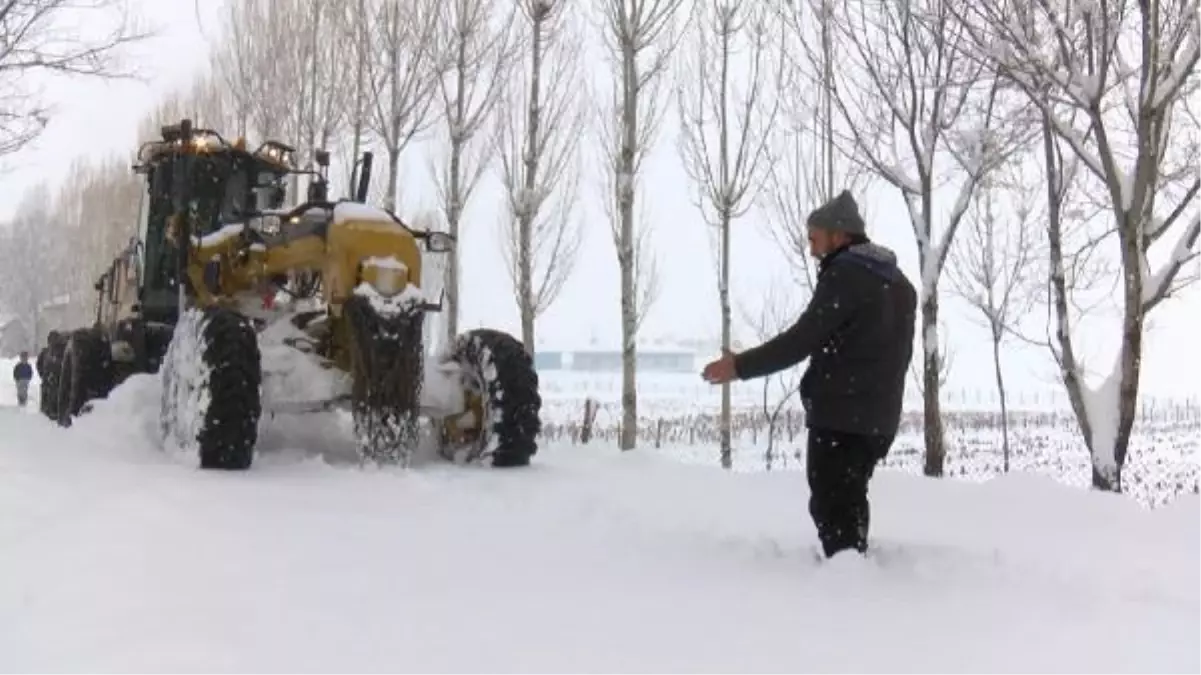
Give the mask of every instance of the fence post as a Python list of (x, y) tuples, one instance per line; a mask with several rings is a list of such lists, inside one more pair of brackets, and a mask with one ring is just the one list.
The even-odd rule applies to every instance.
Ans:
[(593, 426), (597, 405), (590, 397), (585, 399), (584, 408), (584, 417), (582, 427), (580, 433), (580, 440), (581, 444), (587, 444), (591, 439), (593, 432)]

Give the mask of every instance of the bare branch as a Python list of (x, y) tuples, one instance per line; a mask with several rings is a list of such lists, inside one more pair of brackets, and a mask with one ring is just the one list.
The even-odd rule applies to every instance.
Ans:
[(1036, 211), (1037, 185), (1022, 181), (1019, 175), (996, 177), (985, 184), (982, 194), (968, 214), (969, 227), (951, 255), (954, 263), (949, 270), (952, 289), (981, 315), (993, 340), (1000, 343), (1013, 324), (1027, 314), (1036, 297), (1029, 291), (1042, 285), (1032, 278), (1035, 249), (1033, 238), (1035, 224), (1042, 215)]
[[(802, 296), (786, 283), (773, 281), (761, 299), (757, 311), (740, 302), (738, 309), (742, 322), (747, 325), (758, 342), (764, 342), (777, 335), (796, 320), (800, 305), (796, 301)], [(768, 436), (764, 456), (766, 468), (771, 468), (776, 456), (775, 443), (780, 415), (794, 397), (799, 397), (799, 386), (802, 375), (802, 367), (796, 366), (761, 379), (761, 412), (768, 427)]]
[(778, 91), (780, 106), (778, 117), (770, 130), (767, 188), (762, 195), (768, 215), (769, 233), (788, 261), (797, 281), (810, 290), (816, 285), (816, 271), (810, 261), (806, 219), (814, 208), (831, 200), (844, 188), (857, 195), (871, 183), (871, 167), (845, 152), (854, 149), (853, 143), (839, 143), (848, 134), (840, 128), (844, 121), (835, 111), (832, 98), (836, 56), (830, 21), (821, 20), (826, 14), (821, 4), (809, 3), (782, 3), (776, 6), (779, 18), (783, 76)]
[(34, 85), (48, 77), (79, 76), (108, 79), (137, 77), (137, 71), (128, 67), (123, 58), (126, 48), (151, 36), (153, 32), (139, 27), (122, 0), (0, 0), (0, 156), (18, 151), (39, 136), (50, 120), (51, 107)]
[(707, 222), (720, 228), (744, 215), (751, 206), (765, 178), (770, 158), (768, 130), (775, 124), (780, 106), (776, 91), (781, 79), (780, 61), (771, 48), (767, 12), (762, 8), (730, 0), (709, 0), (696, 5), (694, 52), (686, 58), (676, 91), (681, 123), (680, 149), (686, 172), (699, 188), (702, 198), (698, 204)]
[(371, 0), (372, 16), (368, 22), (370, 51), (375, 57), (366, 62), (366, 75), (372, 112), (369, 125), (385, 146), (388, 171), (385, 186), (385, 208), (395, 209), (399, 182), (399, 156), (413, 138), (429, 128), (436, 120), (431, 117), (431, 108), (438, 85), (437, 32), (442, 4), (437, 0)]

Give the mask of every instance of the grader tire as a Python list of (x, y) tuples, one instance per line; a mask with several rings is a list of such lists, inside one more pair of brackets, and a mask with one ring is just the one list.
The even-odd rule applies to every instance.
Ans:
[(204, 332), (204, 360), (210, 369), (209, 389), (211, 400), (198, 436), (200, 465), (201, 469), (240, 470), (249, 469), (253, 462), (258, 422), (261, 415), (261, 357), (254, 328), (244, 317), (227, 310), (208, 310)]
[[(228, 470), (246, 470), (252, 466), (261, 409), (260, 387), (262, 378), (261, 357), (253, 324), (240, 315), (224, 308), (209, 308), (204, 310), (191, 310), (181, 317), (162, 367), (163, 388), (162, 429), (165, 439), (172, 437), (187, 450), (196, 452), (201, 469)], [(197, 371), (208, 375), (204, 381), (193, 380)], [(190, 366), (197, 360), (203, 362), (203, 369)], [(203, 390), (207, 390), (207, 396), (197, 396)]]
[(58, 388), (61, 363), (66, 342), (56, 333), (51, 336), (46, 347), (42, 351), (37, 359), (38, 373), (40, 378), (39, 407), (40, 412), (50, 420), (58, 422)]
[(355, 437), (360, 456), (363, 460), (380, 464), (397, 464), (407, 467), (418, 444), (420, 425), (420, 401), (423, 366), (422, 325), (424, 315), (420, 312), (387, 315), (377, 312), (366, 298), (356, 295), (345, 302), (344, 311), (352, 336), (352, 415)]
[[(537, 451), (537, 438), (541, 431), (539, 380), (532, 358), (523, 343), (508, 333), (491, 329), (475, 329), (458, 336), (448, 357), (481, 383), (485, 417), (479, 444), (470, 454), (473, 458), (491, 456), (491, 466), (498, 468), (527, 466)], [(455, 449), (443, 447), (443, 455), (449, 458)]]
[(74, 418), (86, 412), (91, 401), (107, 397), (113, 387), (113, 367), (109, 342), (101, 332), (91, 329), (80, 329), (71, 333), (67, 340), (58, 363), (55, 411), (58, 423), (64, 427), (71, 427)]

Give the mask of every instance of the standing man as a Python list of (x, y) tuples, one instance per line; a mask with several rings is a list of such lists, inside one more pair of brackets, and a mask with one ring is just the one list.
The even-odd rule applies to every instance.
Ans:
[(27, 403), (29, 386), (33, 376), (33, 370), (31, 365), (28, 360), (28, 351), (21, 351), (18, 363), (14, 365), (13, 376), (15, 382), (18, 402), (20, 406), (24, 407)]
[(704, 368), (702, 375), (711, 384), (762, 377), (787, 369), (808, 358), (810, 363), (799, 387), (808, 427), (807, 476), (811, 493), (809, 509), (827, 559), (848, 548), (866, 553), (870, 515), (867, 487), (876, 465), (887, 455), (899, 427), (906, 375), (912, 357), (916, 307), (916, 290), (897, 266), (894, 252), (869, 241), (856, 202), (849, 192), (845, 191), (811, 213), (807, 221), (810, 254), (819, 260), (818, 282), (808, 305), (794, 325), (763, 344), (736, 355), (727, 352)]

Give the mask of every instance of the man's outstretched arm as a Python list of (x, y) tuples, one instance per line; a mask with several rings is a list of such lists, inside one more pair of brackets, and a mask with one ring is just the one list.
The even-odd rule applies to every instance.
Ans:
[(795, 323), (777, 336), (758, 346), (747, 350), (735, 356), (735, 370), (739, 379), (745, 380), (770, 375), (796, 365), (808, 357), (828, 340), (835, 330), (851, 316), (856, 309), (857, 297), (847, 291), (847, 285), (843, 276), (847, 272), (839, 265), (832, 265), (821, 278), (807, 307)]

